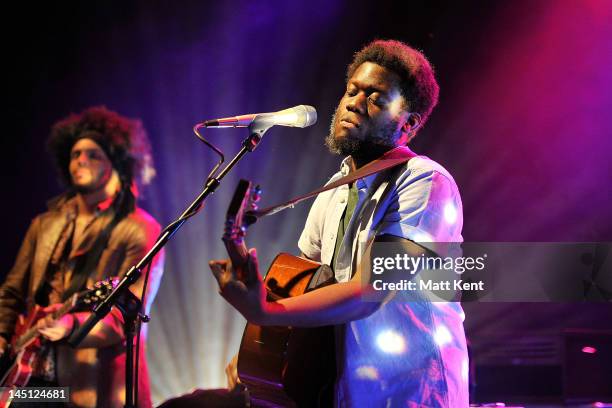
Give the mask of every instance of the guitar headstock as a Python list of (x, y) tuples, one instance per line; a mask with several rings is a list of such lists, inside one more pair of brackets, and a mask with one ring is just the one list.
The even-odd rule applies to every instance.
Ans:
[(108, 278), (104, 280), (95, 283), (93, 289), (88, 290), (82, 293), (78, 296), (77, 303), (83, 305), (89, 306), (90, 305), (94, 305), (107, 298), (112, 292), (118, 283), (120, 279), (116, 278)]
[(51, 316), (55, 319), (58, 319), (68, 313), (72, 310), (84, 306), (94, 305), (103, 300), (113, 291), (115, 286), (119, 283), (119, 278), (108, 278), (106, 279), (95, 283), (93, 289), (88, 289), (81, 292), (75, 293), (62, 304), (60, 308), (54, 311)]
[(247, 180), (241, 179), (237, 186), (229, 206), (226, 215), (225, 228), (223, 238), (227, 250), (233, 265), (237, 268), (243, 265), (248, 256), (248, 251), (244, 242), (247, 228), (256, 221), (256, 217), (249, 214), (250, 211), (257, 209), (256, 202), (260, 200), (261, 190), (258, 185), (253, 187), (252, 183)]

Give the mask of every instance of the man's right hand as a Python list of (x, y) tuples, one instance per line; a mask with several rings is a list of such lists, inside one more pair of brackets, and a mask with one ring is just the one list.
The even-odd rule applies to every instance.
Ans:
[(230, 361), (227, 365), (225, 369), (226, 377), (227, 377), (228, 389), (229, 391), (233, 391), (240, 382), (237, 371), (237, 362), (238, 354), (236, 354)]

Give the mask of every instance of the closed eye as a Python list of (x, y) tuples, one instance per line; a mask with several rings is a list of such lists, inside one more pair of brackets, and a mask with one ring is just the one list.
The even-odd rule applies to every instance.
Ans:
[(89, 160), (102, 160), (104, 156), (103, 155), (100, 151), (94, 150), (88, 150), (84, 151), (78, 150), (72, 151), (70, 156), (71, 160), (75, 160), (79, 158), (81, 154), (85, 154)]
[(387, 102), (386, 98), (382, 96), (378, 93), (372, 93), (368, 98), (368, 102), (373, 104), (379, 107), (384, 107), (387, 103)]

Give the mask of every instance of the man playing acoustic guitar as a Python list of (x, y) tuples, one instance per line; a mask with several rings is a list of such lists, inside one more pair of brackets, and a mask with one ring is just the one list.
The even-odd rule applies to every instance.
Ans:
[[(462, 242), (462, 208), (458, 189), (452, 177), (443, 167), (426, 157), (414, 155), (401, 168), (370, 175), (318, 195), (311, 209), (299, 241), (299, 247), (304, 257), (332, 266), (337, 282), (302, 295), (274, 301), (267, 300), (258, 267), (256, 251), (250, 249), (246, 265), (247, 285), (240, 280), (228, 261), (211, 261), (210, 266), (219, 283), (221, 295), (250, 322), (260, 325), (307, 327), (336, 325), (337, 377), (335, 387), (335, 405), (339, 407), (435, 407), (464, 408), (468, 406), (468, 361), (461, 306), (455, 302), (432, 302), (427, 299), (416, 301), (407, 299), (399, 292), (376, 297), (371, 302), (363, 299), (371, 290), (361, 281), (369, 282), (358, 256), (367, 247), (380, 242), (393, 242), (400, 245), (405, 253), (417, 257), (423, 254), (439, 253), (437, 243)], [(437, 102), (439, 89), (429, 62), (420, 52), (398, 41), (375, 41), (357, 53), (347, 72), (347, 87), (334, 115), (326, 144), (333, 153), (347, 156), (332, 182), (393, 150), (410, 154), (407, 145), (426, 121)]]
[[(160, 226), (149, 214), (136, 206), (137, 183), (147, 184), (154, 175), (148, 138), (139, 121), (130, 120), (102, 107), (94, 107), (55, 123), (49, 139), (49, 147), (68, 190), (52, 202), (49, 210), (33, 219), (13, 266), (0, 290), (0, 349), (4, 353), (13, 335), (18, 314), (31, 309), (35, 305), (45, 306), (47, 311), (56, 310), (61, 302), (99, 280), (123, 274), (150, 249), (160, 231)], [(70, 386), (71, 407), (120, 407), (124, 406), (125, 346), (121, 314), (114, 309), (99, 322), (75, 350), (63, 342), (90, 314), (86, 312), (69, 313), (58, 319), (48, 316), (37, 321), (38, 331), (49, 341), (33, 362), (29, 386)], [(139, 388), (139, 407), (150, 407), (151, 403), (144, 345), (146, 329), (141, 338)], [(149, 309), (157, 290), (163, 270), (163, 253), (152, 264), (145, 309)], [(141, 297), (143, 278), (130, 288), (136, 296)]]

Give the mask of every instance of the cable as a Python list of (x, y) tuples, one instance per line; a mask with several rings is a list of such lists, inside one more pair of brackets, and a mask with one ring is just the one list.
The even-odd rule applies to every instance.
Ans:
[(224, 155), (221, 150), (216, 147), (209, 142), (199, 133), (199, 129), (204, 128), (204, 123), (201, 123), (194, 125), (193, 130), (197, 138), (207, 145), (209, 147), (216, 153), (220, 156), (219, 162), (215, 166), (211, 171), (207, 177), (208, 180), (213, 176), (224, 161)]
[[(197, 138), (219, 155), (219, 160), (210, 172), (207, 177), (206, 184), (216, 175), (218, 170), (225, 160), (223, 152), (205, 139), (200, 133), (199, 130), (204, 127), (204, 123), (199, 123), (194, 126), (193, 130)], [(191, 212), (180, 217), (168, 225), (161, 233), (162, 234), (173, 229), (178, 224), (197, 214), (202, 207), (200, 206)]]

